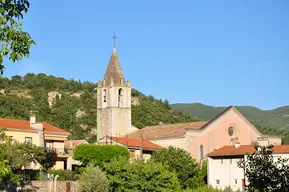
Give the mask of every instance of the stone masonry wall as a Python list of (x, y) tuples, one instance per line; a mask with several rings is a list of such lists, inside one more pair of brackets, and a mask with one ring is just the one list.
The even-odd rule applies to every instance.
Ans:
[[(56, 191), (54, 189), (54, 182), (50, 181), (31, 181), (31, 183), (22, 188), (22, 192), (77, 192), (77, 182), (75, 181), (57, 181), (56, 184)], [(70, 190), (66, 189), (66, 183), (70, 183)]]

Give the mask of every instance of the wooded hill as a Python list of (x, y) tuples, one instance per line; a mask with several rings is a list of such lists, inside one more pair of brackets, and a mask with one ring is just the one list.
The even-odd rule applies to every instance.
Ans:
[[(97, 116), (96, 93), (94, 90), (98, 85), (90, 82), (83, 82), (72, 79), (68, 80), (59, 77), (49, 76), (42, 73), (38, 74), (29, 73), (22, 77), (17, 75), (10, 78), (0, 77), (0, 118), (23, 119), (29, 120), (30, 111), (36, 111), (37, 120), (41, 121), (45, 121), (70, 132), (73, 139), (85, 139), (93, 143), (96, 139)], [(156, 125), (162, 123), (180, 123), (198, 120), (184, 114), (181, 111), (172, 109), (167, 100), (158, 100), (151, 96), (146, 96), (134, 89), (132, 91), (133, 100), (132, 111), (132, 124), (140, 129), (145, 126)]]

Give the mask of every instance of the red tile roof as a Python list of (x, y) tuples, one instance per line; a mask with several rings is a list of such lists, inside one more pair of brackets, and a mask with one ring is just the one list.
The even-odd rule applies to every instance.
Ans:
[[(127, 145), (129, 147), (133, 147), (140, 148), (141, 144), (141, 140), (136, 139), (132, 139), (120, 137), (115, 137), (107, 136), (107, 138), (112, 140), (123, 145)], [(147, 140), (143, 140), (143, 149), (163, 149), (163, 147), (151, 142)]]
[[(233, 146), (225, 146), (209, 153), (206, 155), (209, 157), (226, 156), (233, 156), (250, 154), (254, 153), (256, 151), (253, 145), (241, 145), (240, 147), (236, 148)], [(275, 145), (272, 150), (273, 150), (273, 153), (289, 153), (289, 145)]]
[[(0, 128), (15, 129), (22, 130), (31, 131), (35, 130), (30, 126), (30, 121), (25, 120), (21, 120), (9, 119), (0, 118)], [(70, 133), (62, 129), (56, 127), (52, 125), (45, 122), (43, 122), (44, 131), (46, 132), (61, 133), (68, 134)]]
[(207, 121), (200, 121), (196, 122), (192, 122), (176, 124), (165, 124), (153, 126), (149, 126), (142, 128), (142, 129), (132, 133), (128, 134), (128, 138), (140, 139), (141, 138), (140, 135), (142, 134), (144, 139), (148, 139), (148, 140), (161, 138), (176, 137), (183, 136), (186, 132), (186, 130), (191, 130), (189, 129), (196, 130), (201, 129), (203, 126), (207, 124)]

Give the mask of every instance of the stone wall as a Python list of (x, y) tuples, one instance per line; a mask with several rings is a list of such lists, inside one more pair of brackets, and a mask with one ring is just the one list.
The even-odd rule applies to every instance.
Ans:
[[(54, 182), (50, 181), (31, 181), (31, 183), (22, 188), (22, 192), (77, 192), (77, 182), (75, 181), (57, 181), (56, 184), (56, 191), (54, 189)], [(68, 187), (65, 186), (68, 186), (67, 183), (70, 183), (70, 190), (66, 188)]]

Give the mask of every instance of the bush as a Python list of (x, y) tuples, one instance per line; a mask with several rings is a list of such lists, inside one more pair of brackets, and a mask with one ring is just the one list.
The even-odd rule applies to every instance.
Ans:
[(114, 158), (123, 157), (127, 159), (129, 159), (130, 155), (127, 149), (124, 147), (117, 145), (106, 145), (86, 144), (82, 144), (74, 148), (74, 159), (80, 161), (86, 165), (90, 163), (94, 163), (94, 165), (102, 165), (104, 161), (105, 162), (109, 162), (110, 160)]
[(204, 185), (204, 179), (205, 173), (202, 173), (201, 168), (195, 161), (195, 160), (191, 158), (190, 154), (186, 151), (182, 149), (170, 146), (170, 147), (164, 149), (160, 151), (156, 151), (153, 155), (151, 159), (157, 162), (163, 163), (168, 165), (170, 171), (175, 171), (177, 175), (181, 185), (183, 189), (191, 189)]
[(186, 192), (223, 192), (222, 190), (214, 188), (211, 186), (206, 185), (199, 187), (195, 189), (190, 189), (183, 191)]
[(59, 175), (59, 176), (58, 180), (61, 181), (76, 181), (79, 177), (78, 173), (77, 175), (76, 172), (68, 170), (51, 170), (47, 172), (54, 175)]
[(20, 173), (21, 174), (23, 179), (26, 180), (39, 180), (40, 176), (40, 170), (26, 169), (24, 170), (22, 170), (17, 173)]
[(107, 192), (109, 188), (108, 180), (105, 175), (106, 174), (99, 169), (100, 168), (93, 167), (93, 165), (91, 163), (82, 174), (80, 177), (80, 179), (78, 181), (78, 192)]
[(110, 191), (135, 191), (158, 192), (171, 192), (180, 191), (180, 185), (177, 176), (174, 172), (168, 171), (161, 163), (157, 163), (152, 161), (145, 162), (142, 160), (136, 160), (130, 163), (127, 159), (121, 158), (119, 159), (114, 159), (109, 163), (105, 163), (104, 166), (105, 171), (108, 178), (110, 187)]

